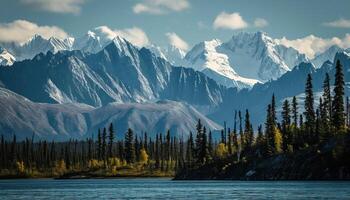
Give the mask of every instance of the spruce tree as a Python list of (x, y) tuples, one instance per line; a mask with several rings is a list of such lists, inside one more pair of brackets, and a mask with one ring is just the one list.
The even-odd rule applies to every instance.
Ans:
[(286, 100), (283, 102), (282, 111), (282, 137), (283, 141), (282, 148), (284, 152), (287, 152), (288, 148), (288, 146), (292, 145), (292, 138), (290, 130), (291, 119), (290, 114), (291, 111), (290, 110), (289, 102), (290, 101)]
[(342, 66), (339, 60), (337, 60), (336, 63), (335, 81), (334, 86), (334, 98), (332, 104), (332, 114), (334, 130), (337, 133), (344, 131), (345, 126), (344, 105), (344, 84), (345, 86), (344, 80), (344, 76)]
[(251, 123), (250, 122), (250, 117), (249, 112), (246, 108), (245, 121), (245, 128), (244, 133), (245, 131), (244, 135), (245, 141), (244, 139), (245, 144), (244, 145), (246, 149), (247, 152), (250, 152), (254, 141), (253, 142), (254, 138), (253, 131), (251, 127), (252, 127)]
[(310, 144), (313, 139), (315, 130), (315, 119), (314, 100), (313, 94), (312, 79), (311, 74), (308, 74), (306, 83), (305, 92), (305, 106), (304, 104), (305, 110), (304, 114), (305, 116), (305, 129), (306, 133), (305, 138), (306, 136), (306, 141)]
[(107, 148), (106, 150), (107, 144), (107, 140), (106, 142), (107, 137), (107, 133), (106, 128), (104, 128), (102, 134), (102, 159), (104, 160), (104, 164), (106, 164), (106, 159), (107, 155), (106, 152)]
[(292, 105), (293, 121), (294, 126), (297, 127), (298, 125), (298, 105), (297, 100), (295, 96), (293, 96)]
[(191, 131), (187, 142), (186, 155), (186, 162), (188, 167), (191, 168), (193, 163), (194, 150), (194, 146), (193, 135)]
[(125, 149), (125, 158), (126, 162), (130, 164), (130, 163), (134, 163), (135, 159), (135, 155), (134, 138), (134, 134), (131, 128), (130, 130), (130, 127), (125, 135), (125, 145), (124, 143)]
[(112, 157), (113, 156), (112, 153), (113, 148), (114, 136), (115, 138), (114, 134), (114, 130), (113, 125), (114, 124), (110, 123), (109, 130), (109, 134), (108, 139), (109, 137), (108, 146), (108, 157)]
[(273, 120), (274, 122), (271, 112), (272, 114), (271, 104), (269, 104), (267, 110), (267, 112), (265, 126), (266, 145), (265, 145), (263, 154), (266, 155), (270, 156), (274, 154), (274, 132), (275, 126)]

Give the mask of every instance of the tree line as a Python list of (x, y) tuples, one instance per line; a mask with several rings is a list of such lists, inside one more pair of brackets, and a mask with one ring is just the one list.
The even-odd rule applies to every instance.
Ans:
[(127, 167), (143, 170), (170, 172), (191, 168), (195, 168), (219, 159), (228, 158), (238, 162), (250, 159), (261, 159), (280, 154), (292, 154), (300, 150), (324, 144), (337, 135), (343, 135), (349, 133), (349, 99), (345, 98), (344, 90), (345, 86), (343, 68), (338, 59), (336, 63), (335, 80), (332, 92), (329, 74), (326, 73), (323, 84), (323, 93), (319, 99), (318, 107), (314, 105), (315, 101), (311, 73), (307, 76), (305, 88), (304, 112), (299, 112), (301, 107), (296, 97), (284, 100), (279, 121), (277, 116), (275, 95), (272, 95), (271, 100), (266, 109), (266, 120), (264, 126), (261, 125), (254, 131), (249, 110), (234, 112), (234, 123), (232, 128), (227, 128), (225, 123), (219, 140), (213, 139), (213, 133), (205, 127), (199, 118), (194, 133), (190, 132), (187, 138), (174, 136), (169, 130), (165, 134), (159, 133), (153, 138), (148, 136), (147, 132), (136, 134), (129, 128), (125, 134), (116, 133), (112, 123), (107, 127), (98, 130), (96, 138), (89, 138), (85, 140), (72, 140), (65, 142), (59, 142), (42, 140), (36, 141), (34, 136), (22, 141), (16, 141), (16, 134), (11, 141), (4, 140), (2, 135), (0, 143), (0, 163), (1, 175), (12, 172), (25, 174), (38, 173), (46, 173), (52, 175), (59, 175), (71, 171), (104, 169), (112, 174), (117, 173), (119, 169)]

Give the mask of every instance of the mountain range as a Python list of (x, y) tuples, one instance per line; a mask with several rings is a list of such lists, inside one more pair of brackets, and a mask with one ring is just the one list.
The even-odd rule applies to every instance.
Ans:
[[(223, 128), (219, 125), (226, 121), (232, 126), (234, 110), (250, 110), (254, 126), (263, 123), (266, 106), (274, 93), (278, 105), (284, 100), (296, 95), (299, 99), (301, 112), (305, 80), (308, 73), (312, 74), (316, 97), (320, 92), (325, 73), (334, 74), (334, 61), (339, 59), (344, 66), (346, 81), (350, 83), (350, 55), (347, 50), (333, 47), (311, 60), (294, 49), (277, 44), (264, 32), (235, 34), (228, 42), (223, 43), (218, 40), (207, 41), (197, 44), (186, 54), (173, 46), (165, 50), (155, 46), (144, 48), (137, 47), (121, 37), (107, 38), (97, 28), (79, 39), (70, 38), (63, 40), (53, 38), (45, 39), (37, 35), (25, 44), (7, 44), (2, 46), (2, 55), (12, 55), (11, 63), (1, 60), (6, 66), (0, 67), (0, 110), (6, 117), (0, 118), (0, 132), (9, 135), (16, 132), (22, 136), (28, 136), (34, 133), (43, 137), (63, 139), (91, 136), (99, 128), (105, 127), (111, 122), (115, 123), (118, 132), (125, 132), (128, 126), (138, 131), (148, 131), (151, 135), (171, 129), (172, 133), (177, 135), (186, 134), (193, 130), (195, 121), (200, 118), (210, 130), (215, 131)], [(349, 94), (348, 86), (345, 93)]]

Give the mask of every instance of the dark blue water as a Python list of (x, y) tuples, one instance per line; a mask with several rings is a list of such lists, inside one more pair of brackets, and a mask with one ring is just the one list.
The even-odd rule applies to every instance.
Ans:
[(302, 182), (296, 181), (292, 182), (280, 181), (261, 181), (257, 182), (237, 181), (172, 181), (168, 179), (97, 179), (75, 180), (58, 180), (46, 179), (30, 180), (0, 180), (0, 199), (4, 200), (19, 199), (58, 199), (62, 200), (67, 199), (166, 199), (262, 199), (350, 199), (350, 182)]

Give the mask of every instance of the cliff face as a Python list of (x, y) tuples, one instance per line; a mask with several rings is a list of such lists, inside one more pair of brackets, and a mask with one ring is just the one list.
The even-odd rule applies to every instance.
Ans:
[(229, 157), (224, 159), (216, 159), (205, 165), (196, 168), (179, 170), (174, 179), (177, 180), (203, 180), (207, 179), (214, 180), (350, 180), (350, 135), (345, 136), (340, 136), (331, 140), (327, 143), (317, 148), (316, 147), (308, 148), (292, 154), (282, 154), (263, 159), (253, 159), (245, 161), (235, 162), (233, 157)]

